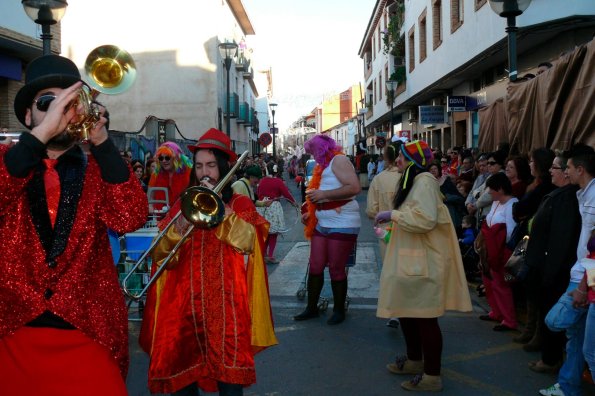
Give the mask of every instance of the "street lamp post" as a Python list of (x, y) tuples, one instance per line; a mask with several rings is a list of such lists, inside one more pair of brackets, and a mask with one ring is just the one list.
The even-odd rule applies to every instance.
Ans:
[(518, 28), (516, 25), (516, 16), (521, 15), (529, 6), (532, 0), (488, 0), (491, 8), (497, 14), (502, 17), (507, 18), (507, 24), (506, 31), (508, 35), (508, 47), (509, 69), (509, 80), (514, 82), (517, 78), (517, 72), (516, 57), (517, 53), (516, 48), (516, 35)]
[(270, 103), (269, 106), (271, 110), (272, 116), (272, 129), (271, 127), (272, 133), (273, 154), (273, 158), (276, 158), (276, 136), (275, 119), (275, 115), (277, 104), (275, 103)]
[(66, 8), (68, 5), (66, 0), (22, 0), (22, 5), (27, 15), (36, 23), (42, 26), (42, 32), (41, 37), (43, 44), (43, 55), (51, 55), (51, 43), (52, 37), (50, 26), (59, 22), (65, 14)]
[(398, 84), (397, 81), (391, 80), (387, 80), (386, 83), (386, 88), (389, 93), (390, 91), (390, 98), (389, 96), (391, 109), (390, 110), (390, 132), (388, 138), (389, 142), (392, 137), (394, 133), (393, 120), (393, 116), (395, 97), (395, 90)]
[[(230, 121), (231, 100), (230, 91), (230, 71), (232, 60), (236, 54), (238, 46), (235, 42), (228, 42), (226, 41), (218, 45), (221, 56), (223, 60), (226, 71), (226, 82), (227, 80), (226, 89), (226, 133), (231, 140)], [(235, 149), (235, 141), (232, 140), (232, 149)]]

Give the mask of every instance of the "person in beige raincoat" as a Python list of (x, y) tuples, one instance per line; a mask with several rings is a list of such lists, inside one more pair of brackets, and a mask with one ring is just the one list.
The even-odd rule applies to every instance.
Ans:
[(392, 222), (392, 233), (388, 243), (381, 275), (377, 314), (381, 318), (399, 317), (407, 348), (407, 355), (399, 357), (386, 367), (393, 373), (415, 375), (412, 379), (401, 384), (404, 389), (415, 391), (442, 391), (442, 383), (440, 375), (442, 346), (442, 334), (437, 320), (447, 310), (470, 312), (472, 308), (455, 229), (436, 180), (426, 169), (432, 161), (431, 150), (425, 141), (413, 141), (402, 146), (396, 165), (403, 174), (395, 198), (393, 210), (380, 212), (376, 215), (376, 223)]

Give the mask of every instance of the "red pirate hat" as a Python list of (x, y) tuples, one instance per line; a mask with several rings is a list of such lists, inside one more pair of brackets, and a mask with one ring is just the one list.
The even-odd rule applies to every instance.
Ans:
[(192, 153), (199, 149), (216, 149), (221, 151), (229, 156), (229, 160), (233, 162), (237, 160), (237, 154), (231, 150), (231, 141), (229, 137), (224, 133), (214, 128), (211, 128), (201, 136), (195, 145), (189, 145), (188, 148)]

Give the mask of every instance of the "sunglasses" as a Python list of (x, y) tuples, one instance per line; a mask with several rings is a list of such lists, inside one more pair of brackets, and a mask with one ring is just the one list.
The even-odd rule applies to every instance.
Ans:
[(158, 157), (159, 161), (168, 161), (172, 158), (169, 156), (160, 156)]
[(488, 165), (492, 165), (492, 166), (497, 164), (497, 162), (495, 161), (488, 161), (487, 163)]
[(33, 101), (36, 105), (37, 110), (42, 111), (40, 112), (45, 112), (48, 110), (49, 106), (54, 99), (56, 99), (55, 95), (46, 94), (41, 96)]

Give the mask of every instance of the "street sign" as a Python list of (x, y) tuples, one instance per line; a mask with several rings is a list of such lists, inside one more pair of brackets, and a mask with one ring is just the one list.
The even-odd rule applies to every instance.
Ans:
[(268, 146), (272, 141), (272, 137), (270, 133), (265, 132), (260, 135), (259, 140), (260, 145), (264, 147)]
[(382, 149), (386, 144), (386, 138), (385, 138), (381, 136), (377, 136), (375, 140), (375, 144), (377, 148)]
[(445, 113), (445, 106), (419, 106), (419, 123), (423, 125), (424, 124), (442, 124), (446, 122)]
[(409, 130), (402, 130), (398, 132), (398, 137), (403, 138), (405, 138), (409, 140), (411, 139), (411, 131)]

